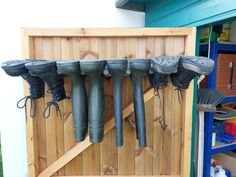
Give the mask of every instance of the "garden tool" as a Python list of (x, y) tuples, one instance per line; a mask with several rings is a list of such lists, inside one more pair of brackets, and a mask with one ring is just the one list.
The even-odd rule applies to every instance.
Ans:
[(133, 97), (134, 103), (135, 117), (136, 125), (137, 129), (136, 130), (137, 138), (139, 142), (139, 146), (141, 147), (145, 147), (147, 146), (146, 141), (146, 130), (145, 113), (144, 100), (143, 96), (142, 81), (143, 77), (148, 74), (148, 72), (150, 68), (150, 63), (151, 63), (149, 59), (134, 59), (130, 61), (131, 78), (133, 83)]
[[(44, 83), (39, 77), (33, 76), (30, 75), (27, 68), (26, 69), (25, 64), (34, 61), (32, 60), (14, 60), (10, 61), (3, 62), (1, 66), (4, 71), (9, 75), (14, 77), (19, 76), (20, 76), (25, 80), (26, 80), (29, 85), (30, 95), (25, 97), (18, 101), (17, 106), (17, 107), (21, 109), (25, 107), (26, 109), (26, 104), (28, 99), (30, 99), (30, 116), (33, 117), (35, 116), (36, 108), (36, 99), (42, 98), (44, 95)], [(22, 101), (25, 100), (25, 102), (22, 107), (21, 105), (20, 107), (20, 102)]]
[(197, 177), (202, 177), (203, 175), (203, 168), (204, 150), (204, 116), (205, 112), (216, 112), (216, 107), (224, 98), (223, 94), (215, 89), (199, 89), (197, 96), (197, 101), (198, 119), (199, 117), (198, 126), (198, 153), (197, 160), (198, 158), (197, 169)]
[(104, 81), (103, 71), (105, 67), (106, 63), (106, 61), (102, 60), (81, 60), (80, 63), (80, 70), (82, 74), (86, 74), (88, 78), (89, 82), (89, 101), (88, 110), (89, 124), (90, 142), (93, 143), (98, 143), (102, 141), (104, 136), (104, 122), (105, 118), (104, 111), (105, 107), (104, 94), (103, 79)]
[[(34, 76), (40, 77), (47, 85), (48, 87), (48, 92), (51, 92), (53, 97), (52, 101), (48, 102), (46, 107), (44, 111), (44, 118), (48, 118), (50, 115), (50, 109), (53, 104), (55, 106), (57, 115), (59, 113), (61, 117), (61, 114), (60, 109), (58, 104), (57, 102), (61, 101), (66, 98), (66, 94), (65, 93), (63, 76), (62, 75), (58, 75), (57, 72), (56, 61), (48, 61), (44, 60), (46, 61), (40, 61), (30, 62), (25, 65), (31, 75)], [(48, 110), (48, 114), (47, 112)]]
[(126, 74), (127, 76), (127, 63), (128, 63), (127, 59), (114, 59), (110, 60), (107, 60), (107, 72), (104, 73), (107, 75), (111, 74), (112, 79), (113, 83), (114, 99), (114, 108), (115, 120), (116, 140), (116, 145), (118, 146), (122, 146), (123, 144), (123, 127), (122, 108), (122, 97), (123, 79)]
[(213, 69), (214, 67), (214, 61), (211, 59), (206, 57), (190, 56), (180, 56), (180, 58), (178, 68), (178, 72), (173, 74), (171, 74), (171, 80), (176, 89), (181, 91), (186, 89), (188, 88), (190, 83), (194, 77), (198, 77), (201, 75), (209, 75)]
[[(168, 75), (172, 74), (173, 73), (177, 73), (178, 69), (179, 56), (162, 56), (158, 57), (155, 57), (151, 58), (151, 67), (149, 71), (149, 80), (151, 85), (154, 89), (154, 94), (160, 98), (160, 96), (158, 90), (167, 86), (168, 82)], [(165, 122), (165, 119), (163, 115), (163, 110), (162, 113), (160, 117), (158, 119), (163, 129), (165, 129), (167, 126)], [(162, 104), (162, 108), (164, 111), (164, 108)]]
[(85, 84), (85, 78), (82, 74), (81, 76), (80, 70), (79, 61), (69, 60), (71, 61), (57, 61), (57, 73), (60, 74), (66, 75), (70, 77), (72, 81), (72, 109), (74, 126), (75, 140), (75, 141), (79, 142), (84, 140), (86, 136), (87, 126), (87, 102)]

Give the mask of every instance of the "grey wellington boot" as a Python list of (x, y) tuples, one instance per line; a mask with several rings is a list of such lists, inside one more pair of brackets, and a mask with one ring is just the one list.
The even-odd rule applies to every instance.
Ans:
[(128, 63), (127, 59), (113, 59), (111, 60), (107, 60), (107, 68), (108, 72), (106, 74), (110, 73), (112, 78), (113, 83), (114, 99), (114, 110), (115, 120), (116, 140), (116, 146), (122, 146), (123, 144), (123, 125), (122, 106), (122, 99), (123, 79), (126, 74), (127, 76), (127, 63)]
[(102, 60), (81, 60), (80, 63), (80, 69), (82, 74), (86, 74), (88, 78), (89, 82), (89, 101), (88, 110), (89, 124), (90, 142), (93, 143), (98, 143), (102, 141), (104, 136), (104, 123), (105, 117), (104, 113), (105, 109), (104, 93), (103, 80), (104, 80), (103, 71), (105, 67), (106, 63), (106, 61)]
[(72, 80), (72, 109), (74, 125), (75, 138), (76, 139), (74, 140), (79, 142), (84, 140), (86, 136), (87, 126), (87, 103), (85, 85), (85, 78), (82, 74), (81, 76), (80, 70), (79, 61), (76, 61), (73, 60), (69, 61), (57, 61), (57, 73), (69, 76)]
[(145, 75), (147, 75), (150, 68), (150, 63), (152, 62), (148, 59), (134, 59), (130, 61), (131, 78), (133, 83), (133, 95), (135, 114), (136, 126), (137, 128), (136, 129), (137, 137), (139, 141), (139, 146), (141, 147), (145, 147), (147, 146), (146, 141), (146, 130), (145, 113), (144, 100), (143, 95), (142, 84), (142, 80)]
[(155, 95), (158, 95), (158, 90), (167, 86), (168, 82), (168, 75), (172, 74), (173, 73), (177, 73), (179, 60), (180, 57), (176, 56), (162, 56), (158, 57), (155, 57), (151, 58), (151, 68), (149, 74), (149, 80), (151, 84), (155, 91)]
[(174, 86), (179, 90), (183, 90), (188, 88), (191, 81), (194, 77), (202, 75), (209, 75), (212, 71), (214, 67), (214, 61), (211, 59), (206, 57), (190, 56), (180, 56), (180, 59), (178, 68), (178, 72), (174, 74), (171, 74), (171, 80)]
[[(11, 61), (7, 61), (3, 63), (2, 64), (1, 66), (4, 71), (10, 76), (11, 76), (15, 77), (20, 76), (25, 80), (26, 80), (29, 85), (30, 93), (30, 95), (23, 98), (17, 103), (17, 107), (21, 109), (22, 108), (26, 107), (26, 103), (29, 98), (31, 102), (30, 107), (30, 116), (33, 117), (35, 116), (36, 108), (35, 100), (43, 97), (44, 95), (44, 83), (39, 77), (31, 76), (28, 71), (28, 70), (25, 66), (25, 64), (34, 61), (32, 60), (13, 60)], [(25, 102), (23, 106), (20, 106), (20, 102), (23, 100), (25, 100)]]
[[(66, 94), (65, 93), (63, 76), (62, 75), (58, 75), (57, 72), (56, 61), (49, 61), (45, 60), (43, 61), (37, 61), (28, 63), (25, 65), (31, 75), (34, 76), (40, 77), (47, 85), (49, 90), (52, 94), (53, 100), (50, 102), (48, 102), (46, 108), (44, 112), (44, 117), (47, 118), (50, 116), (50, 109), (52, 105), (54, 105), (56, 109), (57, 114), (59, 113), (61, 117), (61, 114), (58, 103), (57, 102), (61, 101), (66, 98)], [(48, 109), (48, 114), (47, 112)]]

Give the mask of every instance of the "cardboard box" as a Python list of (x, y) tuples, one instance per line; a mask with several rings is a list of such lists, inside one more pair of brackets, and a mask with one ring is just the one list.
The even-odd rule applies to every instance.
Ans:
[(231, 173), (231, 177), (236, 177), (236, 153), (230, 151), (228, 152), (227, 152), (219, 154), (213, 156), (213, 159), (215, 159), (219, 165), (224, 166), (222, 167), (230, 171)]

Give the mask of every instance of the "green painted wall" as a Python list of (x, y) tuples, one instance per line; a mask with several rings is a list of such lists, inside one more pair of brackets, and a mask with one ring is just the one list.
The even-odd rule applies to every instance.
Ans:
[(145, 10), (146, 14), (145, 25), (147, 27), (169, 27), (190, 26), (199, 26), (211, 23), (229, 18), (236, 17), (236, 0), (150, 0), (145, 3)]

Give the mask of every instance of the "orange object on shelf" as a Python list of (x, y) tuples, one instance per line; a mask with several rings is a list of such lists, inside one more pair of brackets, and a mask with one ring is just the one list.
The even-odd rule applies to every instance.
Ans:
[(220, 106), (224, 109), (229, 110), (236, 111), (236, 102), (230, 102), (228, 103), (223, 104)]

